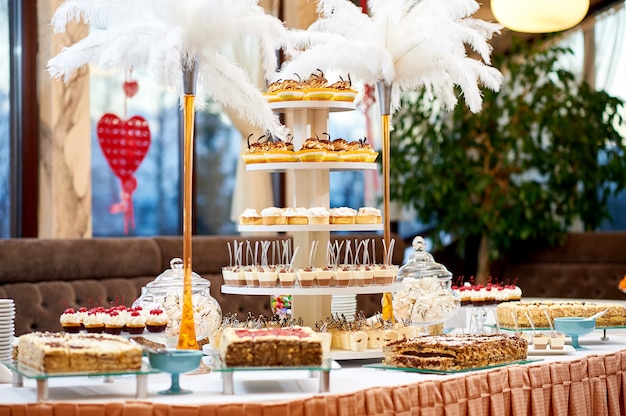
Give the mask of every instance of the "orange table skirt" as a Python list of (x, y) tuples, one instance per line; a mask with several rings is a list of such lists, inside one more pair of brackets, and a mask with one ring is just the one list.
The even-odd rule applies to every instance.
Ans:
[(7, 405), (0, 404), (0, 416), (201, 416), (362, 416), (405, 415), (435, 416), (464, 415), (470, 416), (497, 415), (576, 415), (583, 416), (596, 415), (609, 416), (626, 415), (626, 350), (604, 355), (589, 356), (573, 361), (508, 366), (488, 371), (469, 373), (456, 377), (448, 377), (392, 387), (373, 388), (345, 395), (318, 395), (303, 399), (288, 402), (260, 403), (205, 404), (192, 406), (159, 404), (142, 401), (130, 401), (95, 404), (83, 404), (59, 402)]

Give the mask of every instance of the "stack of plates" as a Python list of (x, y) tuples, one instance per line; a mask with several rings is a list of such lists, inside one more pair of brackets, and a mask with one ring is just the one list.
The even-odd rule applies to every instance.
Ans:
[(356, 314), (357, 304), (356, 295), (332, 295), (331, 306), (331, 311), (333, 316), (344, 316), (349, 321), (353, 321)]
[(11, 353), (15, 327), (14, 326), (15, 308), (13, 299), (0, 299), (0, 361), (8, 361), (11, 357)]

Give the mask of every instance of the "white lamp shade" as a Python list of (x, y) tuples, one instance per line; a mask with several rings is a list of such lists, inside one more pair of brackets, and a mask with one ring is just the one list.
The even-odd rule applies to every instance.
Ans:
[(493, 14), (497, 21), (507, 28), (514, 31), (530, 33), (544, 33), (560, 31), (568, 29), (580, 23), (585, 16), (589, 8), (589, 0), (491, 0), (491, 9)]

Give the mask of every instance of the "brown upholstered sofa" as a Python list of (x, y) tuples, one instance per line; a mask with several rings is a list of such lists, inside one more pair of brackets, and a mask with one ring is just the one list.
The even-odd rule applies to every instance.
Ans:
[[(0, 298), (14, 298), (16, 306), (16, 335), (37, 330), (60, 330), (59, 317), (63, 310), (68, 307), (120, 304), (130, 305), (140, 294), (142, 287), (168, 268), (170, 260), (175, 257), (182, 257), (182, 237), (161, 237), (139, 238), (124, 238), (62, 239), (12, 239), (0, 240)], [(217, 299), (224, 313), (235, 313), (244, 318), (249, 311), (255, 314), (271, 314), (269, 296), (245, 296), (221, 294), (220, 287), (222, 282), (221, 267), (229, 264), (229, 258), (227, 242), (243, 238), (235, 236), (193, 236), (193, 270), (211, 281), (211, 295)], [(358, 307), (369, 315), (380, 310), (380, 295), (358, 295)], [(394, 254), (394, 264), (401, 264), (403, 257), (403, 242), (398, 240)], [(383, 251), (380, 245), (376, 251), (379, 261)], [(353, 235), (332, 238), (340, 239), (357, 237)], [(261, 238), (245, 238), (253, 242)], [(372, 235), (360, 235), (361, 239)], [(376, 242), (382, 242), (379, 235)]]
[(626, 232), (584, 232), (567, 234), (564, 244), (557, 247), (549, 247), (545, 245), (525, 246), (513, 251), (502, 267), (501, 277), (509, 281), (517, 279), (519, 285), (523, 290), (523, 296), (532, 297), (579, 298), (600, 299), (615, 299), (626, 300), (626, 296), (618, 288), (618, 283), (626, 274)]

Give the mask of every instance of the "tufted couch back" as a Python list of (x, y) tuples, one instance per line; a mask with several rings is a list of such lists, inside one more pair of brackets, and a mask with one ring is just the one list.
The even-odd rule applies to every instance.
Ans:
[(523, 290), (523, 296), (532, 297), (611, 299), (626, 299), (625, 295), (618, 290), (618, 283), (626, 274), (626, 232), (584, 232), (582, 233), (568, 233), (563, 245), (556, 247), (540, 245), (522, 247), (512, 253), (503, 268), (501, 276), (506, 280), (511, 281), (517, 279), (519, 285)]
[[(10, 239), (0, 240), (0, 298), (14, 298), (16, 306), (16, 335), (38, 330), (61, 331), (59, 317), (65, 308), (72, 307), (123, 304), (128, 306), (141, 294), (141, 288), (169, 267), (170, 260), (175, 257), (182, 257), (182, 237), (62, 239)], [(211, 282), (211, 294), (219, 303), (224, 313), (235, 313), (244, 318), (248, 312), (267, 315), (271, 313), (268, 296), (247, 296), (222, 294), (220, 288), (222, 283), (221, 268), (230, 263), (227, 242), (237, 239), (242, 241), (242, 236), (193, 236), (193, 270)], [(380, 295), (364, 295), (358, 297), (358, 307), (368, 315), (380, 311)], [(394, 264), (401, 264), (404, 248), (400, 240), (394, 253)], [(245, 237), (253, 243), (268, 237)], [(376, 251), (379, 260), (383, 252), (380, 244)], [(350, 235), (332, 238), (342, 239), (355, 238)], [(372, 235), (359, 235), (361, 239)]]

